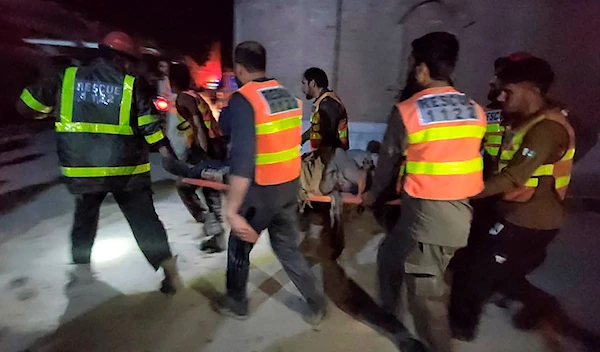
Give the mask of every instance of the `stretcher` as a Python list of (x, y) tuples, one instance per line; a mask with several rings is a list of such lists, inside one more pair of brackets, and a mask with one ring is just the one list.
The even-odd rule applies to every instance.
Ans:
[[(202, 179), (185, 178), (181, 181), (186, 184), (195, 185), (201, 187), (206, 187), (221, 191), (227, 191), (228, 185), (223, 183)], [(362, 202), (361, 196), (350, 193), (342, 193), (343, 203), (348, 204), (353, 204), (360, 205)], [(331, 197), (327, 195), (313, 195), (309, 197), (309, 201), (316, 202), (331, 203)], [(400, 205), (400, 199), (397, 199), (386, 202), (387, 205)]]

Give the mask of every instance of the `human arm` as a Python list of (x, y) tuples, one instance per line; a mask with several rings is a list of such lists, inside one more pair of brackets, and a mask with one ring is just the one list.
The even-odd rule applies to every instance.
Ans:
[(329, 97), (325, 97), (319, 105), (319, 125), (321, 137), (322, 139), (321, 144), (327, 146), (338, 146), (338, 125), (341, 118), (341, 114), (340, 103)]
[(16, 109), (19, 114), (25, 118), (42, 119), (48, 116), (54, 109), (56, 94), (59, 88), (60, 83), (60, 79), (58, 75), (54, 74), (49, 76), (44, 77), (32, 85), (24, 89), (16, 103)]
[(381, 197), (383, 192), (389, 189), (391, 184), (396, 180), (398, 175), (395, 174), (400, 167), (406, 137), (406, 130), (398, 110), (395, 106), (388, 119), (388, 123), (387, 127), (378, 157), (377, 167), (375, 173), (371, 190), (364, 194), (363, 201), (370, 206), (373, 202)]
[(239, 212), (249, 187), (254, 177), (256, 153), (256, 142), (254, 118), (254, 110), (248, 101), (241, 94), (237, 93), (232, 96), (229, 104), (226, 119), (230, 119), (226, 124), (230, 140), (230, 165), (229, 188), (226, 197), (225, 216), (232, 228), (235, 235), (248, 242), (254, 242), (258, 239), (258, 235)]
[(520, 148), (502, 171), (492, 176), (486, 181), (484, 190), (474, 198), (482, 198), (504, 193), (523, 185), (528, 181), (539, 167), (547, 163), (553, 163), (559, 160), (567, 149), (569, 142), (569, 138), (565, 129), (559, 124), (553, 121), (547, 120), (539, 123), (530, 130), (525, 136), (522, 144)]
[(162, 121), (152, 101), (152, 97), (148, 94), (148, 90), (143, 88), (141, 81), (136, 81), (133, 88), (134, 92), (132, 107), (132, 117), (136, 119), (135, 127), (138, 133), (143, 136), (146, 141), (149, 145), (155, 145), (163, 156), (169, 158), (177, 159), (168, 140), (164, 135), (162, 131)]

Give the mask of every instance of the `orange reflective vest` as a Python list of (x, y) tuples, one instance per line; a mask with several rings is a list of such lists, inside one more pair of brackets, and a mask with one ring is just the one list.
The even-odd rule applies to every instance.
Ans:
[(555, 181), (555, 188), (560, 198), (564, 199), (570, 182), (573, 159), (575, 152), (575, 134), (573, 129), (566, 117), (569, 113), (564, 110), (553, 109), (539, 116), (517, 130), (514, 134), (511, 140), (507, 140), (502, 146), (500, 153), (500, 158), (498, 166), (498, 172), (504, 169), (520, 148), (524, 138), (529, 130), (539, 123), (544, 120), (552, 120), (562, 125), (566, 130), (569, 136), (569, 146), (560, 160), (555, 163), (542, 165), (536, 170), (528, 181), (522, 186), (514, 189), (504, 194), (503, 199), (509, 201), (522, 202), (526, 202), (532, 198), (539, 183), (539, 177), (548, 176), (552, 176)]
[(468, 198), (480, 193), (484, 186), (483, 179), (483, 160), (480, 153), (481, 143), (486, 130), (486, 118), (483, 108), (463, 94), (450, 87), (437, 87), (423, 90), (397, 105), (400, 114), (407, 132), (408, 146), (406, 150), (406, 161), (403, 190), (412, 197), (433, 200), (456, 200)]
[(315, 101), (314, 106), (315, 109), (311, 117), (310, 144), (311, 150), (315, 150), (319, 148), (321, 143), (322, 138), (320, 128), (320, 119), (319, 108), (320, 104), (324, 98), (329, 97), (339, 103), (343, 111), (343, 115), (338, 125), (338, 136), (340, 143), (340, 147), (345, 150), (349, 149), (348, 120), (347, 113), (345, 107), (337, 95), (332, 92), (325, 92)]
[(209, 105), (200, 94), (191, 90), (183, 92), (194, 98), (196, 102), (198, 110), (202, 114), (202, 119), (208, 131), (208, 137), (212, 139), (216, 138), (221, 136), (220, 128), (216, 120), (213, 115)]
[(497, 157), (499, 153), (500, 148), (502, 144), (502, 137), (504, 133), (505, 129), (501, 124), (502, 120), (501, 110), (486, 110), (487, 125), (486, 132), (484, 139), (484, 149), (487, 154), (493, 157)]
[(258, 185), (273, 185), (282, 184), (294, 180), (300, 176), (301, 162), (300, 150), (301, 144), (301, 129), (302, 103), (275, 80), (271, 80), (263, 82), (248, 82), (238, 90), (249, 102), (253, 108), (255, 117), (256, 137), (256, 158), (255, 181)]

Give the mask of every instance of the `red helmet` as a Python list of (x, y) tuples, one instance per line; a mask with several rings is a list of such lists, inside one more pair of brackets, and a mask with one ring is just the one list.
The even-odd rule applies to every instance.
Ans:
[(133, 39), (127, 34), (123, 32), (117, 31), (113, 31), (105, 36), (100, 44), (104, 46), (108, 47), (114, 50), (131, 56), (138, 57), (138, 52), (137, 47)]
[(495, 70), (498, 71), (505, 67), (507, 64), (529, 58), (534, 57), (534, 56), (526, 52), (521, 51), (519, 52), (515, 52), (503, 57), (501, 57), (495, 60), (494, 65)]

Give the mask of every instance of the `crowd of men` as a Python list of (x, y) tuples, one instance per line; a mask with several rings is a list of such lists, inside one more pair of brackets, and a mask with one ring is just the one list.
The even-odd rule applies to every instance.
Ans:
[[(407, 286), (409, 308), (419, 338), (435, 351), (453, 351), (452, 337), (468, 341), (474, 339), (482, 306), (494, 292), (526, 304), (516, 318), (519, 327), (532, 327), (557, 301), (527, 281), (526, 276), (544, 261), (548, 244), (555, 238), (564, 220), (564, 201), (575, 151), (575, 138), (566, 110), (546, 96), (555, 76), (545, 60), (521, 52), (496, 60), (487, 109), (453, 87), (451, 78), (459, 57), (459, 42), (453, 34), (435, 31), (413, 41), (407, 83), (400, 100), (392, 109), (372, 180), (361, 172), (352, 176), (363, 205), (376, 210), (391, 198), (400, 197), (402, 212), (381, 244), (377, 257), (380, 306), (392, 315), (398, 312), (402, 284)], [(194, 218), (203, 223), (208, 240), (200, 246), (204, 251), (228, 251), (226, 294), (213, 305), (220, 313), (240, 319), (248, 318), (247, 288), (250, 252), (263, 230), (268, 229), (272, 249), (310, 308), (304, 319), (316, 329), (326, 315), (325, 300), (314, 275), (298, 247), (298, 198), (303, 162), (299, 147), (309, 141), (313, 159), (343, 169), (344, 151), (349, 149), (348, 114), (340, 98), (328, 88), (327, 75), (318, 68), (309, 68), (301, 78), (305, 97), (315, 100), (310, 129), (301, 131), (302, 102), (266, 73), (267, 50), (258, 42), (244, 42), (235, 47), (234, 72), (240, 86), (216, 122), (206, 101), (191, 88), (189, 69), (181, 64), (172, 65), (167, 77), (175, 97), (175, 133), (167, 139), (150, 97), (144, 96), (137, 78), (129, 74), (137, 56), (135, 43), (125, 33), (112, 33), (102, 42), (99, 58), (82, 67), (70, 67), (25, 89), (18, 104), (19, 112), (37, 118), (54, 116), (62, 174), (77, 201), (72, 232), (73, 283), (93, 280), (90, 255), (96, 233), (100, 206), (107, 193), (112, 193), (126, 217), (144, 255), (155, 269), (164, 268), (163, 293), (174, 293), (183, 287), (167, 238), (152, 201), (147, 145), (157, 145), (169, 170), (180, 175), (201, 177), (208, 167), (227, 170), (228, 188), (223, 210), (219, 191), (206, 187), (202, 188), (206, 206), (198, 199), (197, 187), (177, 182), (178, 193)], [(426, 350), (426, 346), (407, 336), (406, 351)], [(175, 152), (169, 139), (183, 138), (184, 152)], [(232, 229), (227, 246), (222, 223), (224, 217)], [(330, 188), (348, 192), (341, 182)]]

